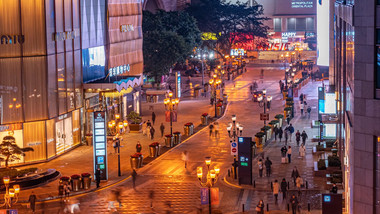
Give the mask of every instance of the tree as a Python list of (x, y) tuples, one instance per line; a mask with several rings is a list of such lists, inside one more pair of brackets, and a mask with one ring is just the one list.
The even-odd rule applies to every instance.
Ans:
[(0, 159), (1, 161), (5, 161), (5, 167), (8, 168), (8, 163), (11, 162), (18, 160), (20, 160), (20, 156), (25, 156), (25, 152), (32, 151), (34, 151), (34, 149), (30, 147), (21, 148), (16, 144), (15, 139), (13, 136), (5, 136), (3, 139), (1, 144), (0, 145)]
[(194, 47), (198, 45), (201, 41), (200, 32), (196, 23), (196, 20), (187, 13), (182, 11), (170, 12), (166, 12), (161, 10), (154, 14), (144, 10), (143, 18), (143, 36), (144, 72), (150, 77), (154, 77), (156, 82), (159, 82), (161, 76), (167, 74), (173, 65), (178, 62), (184, 61), (192, 54)]
[(268, 27), (262, 23), (269, 18), (263, 17), (263, 5), (257, 4), (250, 6), (246, 3), (238, 2), (234, 4), (221, 0), (200, 0), (200, 4), (196, 4), (190, 5), (187, 9), (190, 15), (194, 16), (197, 21), (199, 29), (203, 32), (211, 33), (217, 39), (213, 40), (209, 40), (205, 39), (203, 45), (215, 51), (222, 57), (230, 52), (233, 46), (239, 43), (243, 43), (250, 40), (255, 40), (257, 37), (266, 39)]

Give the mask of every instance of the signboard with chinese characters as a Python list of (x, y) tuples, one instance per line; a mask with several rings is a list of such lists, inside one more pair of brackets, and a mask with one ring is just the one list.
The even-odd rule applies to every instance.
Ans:
[(252, 150), (251, 146), (252, 138), (250, 137), (238, 137), (238, 159), (239, 165), (238, 173), (239, 185), (242, 184), (252, 185)]
[(110, 77), (115, 76), (117, 76), (126, 72), (129, 72), (130, 70), (130, 66), (128, 63), (127, 65), (123, 65), (115, 67), (109, 69), (109, 75)]
[(179, 98), (181, 97), (181, 74), (178, 72), (176, 72), (176, 97)]
[(124, 24), (126, 25), (121, 25), (120, 28), (120, 32), (129, 32), (134, 31), (134, 27), (133, 24)]
[(106, 113), (103, 111), (95, 111), (93, 117), (93, 137), (94, 153), (93, 158), (94, 156), (94, 175), (97, 168), (101, 169), (100, 170), (100, 176), (101, 180), (108, 180), (107, 156), (107, 144), (106, 133), (107, 135), (106, 126)]

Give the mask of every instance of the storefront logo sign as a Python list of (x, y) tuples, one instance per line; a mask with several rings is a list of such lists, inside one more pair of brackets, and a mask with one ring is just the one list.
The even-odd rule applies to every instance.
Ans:
[(120, 27), (120, 31), (123, 32), (129, 32), (134, 31), (134, 27), (133, 24), (127, 24), (125, 25), (121, 25)]
[(115, 67), (109, 69), (109, 75), (110, 77), (119, 75), (130, 71), (130, 66), (128, 63), (127, 65), (123, 65)]
[(47, 140), (47, 143), (50, 143), (54, 142), (54, 138), (51, 138)]
[(270, 51), (285, 51), (289, 50), (289, 47), (290, 43), (268, 43), (270, 44), (262, 45), (258, 46), (257, 49), (257, 50)]
[(77, 29), (73, 31), (59, 32), (53, 33), (53, 41), (60, 41), (69, 40), (77, 38), (79, 34)]
[(28, 143), (28, 145), (29, 147), (34, 146), (42, 145), (41, 144), (41, 142), (31, 142), (33, 143)]
[(17, 130), (21, 130), (22, 128), (22, 124), (11, 124), (9, 125), (1, 125), (0, 128), (0, 132), (8, 131)]
[(25, 40), (25, 39), (24, 35), (1, 35), (0, 39), (1, 41), (0, 43), (1, 45), (6, 44), (18, 44), (16, 43), (23, 44)]
[(58, 120), (60, 120), (64, 119), (68, 117), (68, 114), (65, 114), (60, 116), (59, 115)]

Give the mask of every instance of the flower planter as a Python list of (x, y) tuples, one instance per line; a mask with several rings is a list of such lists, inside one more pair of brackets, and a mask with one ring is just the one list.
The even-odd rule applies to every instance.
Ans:
[(131, 155), (130, 160), (131, 168), (134, 169), (140, 168), (142, 167), (143, 157), (141, 153), (136, 153), (133, 155)]
[(174, 137), (174, 145), (179, 145), (177, 144), (181, 143), (181, 133), (179, 132), (175, 132), (173, 133)]
[(228, 95), (227, 94), (223, 94), (223, 104), (226, 105), (227, 105), (228, 101)]
[(171, 135), (166, 135), (165, 138), (165, 146), (170, 148), (174, 146), (174, 137)]
[(158, 146), (155, 146), (149, 145), (150, 157), (157, 157), (158, 155)]
[(217, 106), (217, 110), (216, 108), (217, 112), (217, 116), (220, 117), (222, 114), (223, 110), (223, 106)]
[(184, 127), (184, 135), (189, 136), (193, 134), (194, 132), (194, 127), (193, 123), (186, 123)]
[(207, 126), (208, 124), (208, 118), (209, 118), (208, 114), (204, 114), (202, 115), (201, 116), (201, 121), (202, 125)]
[(129, 125), (130, 132), (136, 132), (134, 133), (139, 132), (140, 132), (142, 128), (142, 124), (141, 123), (139, 124), (129, 124), (128, 127)]
[(82, 176), (82, 185), (83, 189), (85, 189), (86, 190), (91, 188), (91, 178), (92, 178), (90, 174), (88, 173), (82, 173), (81, 178)]
[(81, 186), (81, 177), (78, 175), (72, 175), (71, 178), (71, 183), (72, 191), (76, 192), (80, 190)]
[(59, 183), (62, 185), (65, 185), (66, 183), (66, 185), (70, 183), (70, 177), (64, 176), (63, 175), (60, 179)]

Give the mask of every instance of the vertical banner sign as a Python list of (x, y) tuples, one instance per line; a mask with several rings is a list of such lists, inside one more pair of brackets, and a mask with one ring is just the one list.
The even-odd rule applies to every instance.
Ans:
[(93, 117), (93, 132), (94, 164), (94, 173), (95, 175), (95, 171), (99, 168), (101, 173), (100, 172), (101, 176), (100, 175), (101, 180), (108, 180), (107, 158), (107, 154), (106, 127), (106, 115), (105, 111), (95, 111)]
[(176, 72), (176, 97), (179, 98), (181, 97), (181, 74), (178, 72)]
[(211, 188), (211, 205), (219, 205), (219, 188), (215, 187)]
[[(170, 122), (170, 111), (165, 111), (165, 120), (166, 122)], [(172, 111), (172, 122), (177, 122), (177, 113), (176, 111)]]
[(231, 155), (238, 155), (238, 150), (237, 143), (236, 142), (232, 142), (231, 145)]
[(205, 205), (209, 204), (209, 197), (208, 199), (209, 195), (208, 192), (208, 188), (203, 188), (199, 189), (201, 190), (201, 205)]
[(250, 137), (238, 137), (238, 160), (239, 164), (238, 175), (239, 184), (243, 184), (252, 185), (252, 151), (251, 144), (252, 138)]
[(324, 87), (318, 87), (318, 120), (321, 120), (322, 118), (321, 114), (325, 113), (325, 92)]

